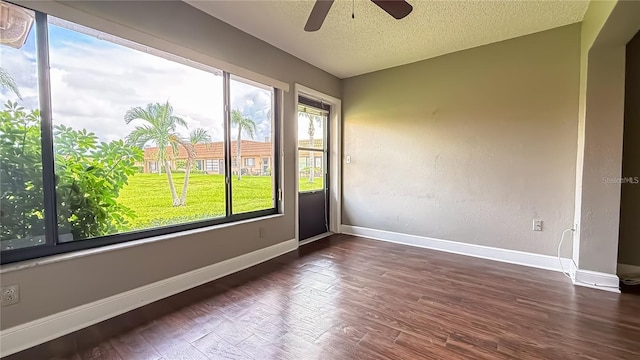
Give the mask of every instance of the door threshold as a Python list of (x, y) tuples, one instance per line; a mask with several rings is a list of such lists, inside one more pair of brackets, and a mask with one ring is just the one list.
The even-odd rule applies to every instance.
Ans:
[(309, 238), (299, 241), (299, 246), (302, 246), (318, 240), (322, 239), (331, 235), (333, 235), (333, 233), (331, 232), (325, 232), (325, 233)]

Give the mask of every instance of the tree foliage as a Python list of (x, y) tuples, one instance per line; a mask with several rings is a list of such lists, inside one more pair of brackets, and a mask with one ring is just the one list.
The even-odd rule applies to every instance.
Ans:
[[(74, 239), (80, 239), (101, 236), (127, 230), (129, 222), (135, 215), (129, 208), (117, 202), (120, 190), (127, 184), (128, 178), (136, 172), (136, 162), (143, 159), (142, 150), (123, 141), (99, 142), (96, 135), (84, 129), (78, 130), (58, 124), (54, 128), (56, 197), (59, 234), (72, 233)], [(0, 178), (2, 190), (0, 201), (2, 212), (0, 231), (0, 240), (21, 239), (44, 234), (44, 226), (42, 158), (40, 136), (40, 115), (38, 110), (26, 110), (14, 103), (8, 102), (0, 115)]]
[(0, 240), (20, 239), (44, 235), (43, 186), (39, 120), (40, 114), (38, 110), (26, 111), (15, 103), (8, 102), (0, 113)]
[(146, 144), (152, 143), (156, 145), (158, 149), (159, 174), (161, 171), (160, 167), (164, 166), (166, 171), (169, 188), (171, 193), (173, 206), (180, 206), (181, 204), (174, 186), (171, 170), (171, 157), (167, 152), (170, 147), (174, 156), (178, 154), (178, 150), (179, 146), (184, 144), (180, 136), (177, 132), (177, 127), (182, 127), (187, 128), (187, 123), (183, 118), (173, 115), (173, 108), (168, 101), (163, 104), (159, 103), (150, 103), (144, 107), (135, 107), (128, 110), (124, 117), (125, 124), (129, 124), (135, 120), (141, 120), (145, 124), (137, 126), (127, 137), (126, 143), (143, 149)]
[(238, 168), (237, 179), (240, 181), (242, 177), (242, 173), (241, 152), (241, 146), (242, 134), (243, 130), (252, 140), (257, 132), (257, 126), (254, 120), (248, 117), (245, 117), (240, 110), (234, 109), (231, 113), (231, 122), (232, 126), (237, 127), (237, 146), (236, 161)]
[(117, 201), (121, 188), (127, 184), (128, 177), (136, 173), (136, 162), (143, 159), (142, 149), (125, 144), (123, 140), (115, 140), (108, 143), (99, 141), (95, 134), (84, 130), (77, 130), (61, 125), (54, 127), (55, 145), (58, 222), (74, 235), (74, 239), (86, 238), (115, 233), (128, 230), (128, 219), (136, 216), (131, 210)]
[(13, 78), (6, 69), (0, 67), (0, 89), (8, 89), (14, 93), (19, 99), (22, 99), (21, 94), (17, 85), (14, 79)]
[(184, 141), (180, 141), (181, 145), (185, 148), (187, 154), (187, 158), (185, 166), (185, 175), (180, 201), (180, 205), (185, 207), (187, 194), (190, 174), (194, 159), (197, 155), (196, 146), (194, 145), (201, 144), (206, 144), (211, 142), (211, 137), (205, 128), (197, 128), (190, 132), (189, 142)]

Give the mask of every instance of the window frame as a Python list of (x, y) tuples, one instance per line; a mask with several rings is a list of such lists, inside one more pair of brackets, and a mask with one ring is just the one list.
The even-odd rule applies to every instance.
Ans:
[[(282, 118), (282, 90), (270, 85), (260, 84), (271, 88), (272, 99), (271, 103), (272, 151), (273, 160), (271, 176), (273, 184), (273, 204), (271, 208), (235, 214), (232, 211), (232, 157), (230, 153), (231, 136), (230, 131), (230, 72), (221, 70), (223, 79), (224, 129), (224, 165), (226, 214), (221, 217), (194, 221), (160, 227), (138, 230), (67, 242), (62, 242), (58, 235), (54, 153), (49, 54), (49, 26), (48, 17), (46, 13), (8, 2), (9, 4), (35, 12), (34, 30), (36, 37), (36, 62), (38, 81), (38, 93), (41, 118), (41, 141), (42, 149), (45, 237), (45, 243), (35, 246), (1, 251), (0, 256), (0, 264), (4, 264), (111, 245), (203, 228), (273, 215), (280, 214), (282, 206), (280, 198), (281, 188), (279, 150), (281, 146), (281, 136), (280, 125)], [(185, 59), (178, 54), (166, 53), (174, 57)]]

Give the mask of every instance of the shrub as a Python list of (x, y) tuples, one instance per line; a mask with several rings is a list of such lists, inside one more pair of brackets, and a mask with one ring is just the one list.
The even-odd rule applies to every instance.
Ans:
[[(61, 233), (72, 233), (74, 240), (105, 235), (127, 229), (129, 222), (135, 215), (130, 209), (117, 202), (118, 195), (130, 176), (138, 170), (135, 162), (143, 160), (143, 153), (141, 149), (127, 145), (121, 140), (99, 142), (97, 136), (85, 129), (77, 130), (58, 124), (54, 129), (57, 218)], [(0, 200), (2, 208), (2, 223), (0, 231), (0, 239), (4, 240), (29, 237), (43, 234), (42, 183), (42, 163), (40, 147), (40, 118), (38, 110), (26, 111), (15, 103), (8, 102), (0, 115), (0, 141), (2, 192)]]
[(14, 103), (8, 102), (5, 106), (5, 110), (0, 112), (0, 240), (20, 239), (44, 235), (44, 221), (42, 163), (40, 147), (40, 129), (37, 125), (41, 116), (38, 110), (28, 112)]
[(175, 160), (175, 169), (184, 172), (186, 168), (186, 162), (188, 162), (184, 159), (179, 159)]

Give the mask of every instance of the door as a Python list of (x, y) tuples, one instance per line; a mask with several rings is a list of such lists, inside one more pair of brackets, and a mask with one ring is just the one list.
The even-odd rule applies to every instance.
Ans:
[(299, 167), (298, 171), (299, 191), (298, 195), (299, 223), (299, 239), (304, 240), (328, 232), (329, 207), (328, 198), (329, 193), (328, 152), (328, 121), (330, 107), (326, 104), (301, 96), (298, 100), (298, 161)]

